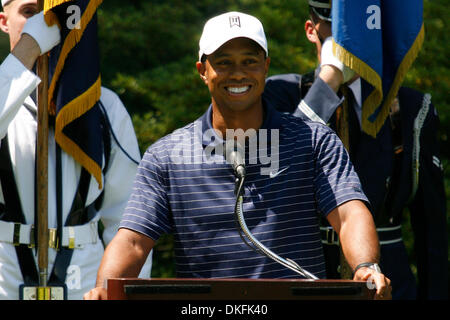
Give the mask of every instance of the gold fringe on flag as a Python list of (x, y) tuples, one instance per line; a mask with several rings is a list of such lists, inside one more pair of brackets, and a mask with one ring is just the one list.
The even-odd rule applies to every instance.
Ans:
[(90, 110), (100, 98), (101, 94), (101, 78), (99, 76), (95, 83), (85, 92), (64, 106), (57, 115), (55, 123), (55, 140), (62, 146), (66, 153), (72, 155), (74, 159), (84, 167), (89, 173), (95, 177), (99, 185), (100, 190), (102, 187), (102, 171), (99, 165), (94, 161), (74, 142), (63, 133), (63, 128), (70, 123), (81, 116), (86, 112)]
[(44, 19), (46, 23), (49, 26), (53, 26), (51, 25), (57, 24), (61, 30), (61, 25), (57, 16), (51, 11), (46, 11), (48, 12), (44, 13)]
[(338, 44), (333, 40), (333, 54), (348, 67), (353, 70), (372, 85), (374, 89), (369, 95), (363, 103), (362, 114), (362, 127), (365, 132), (375, 137), (377, 132), (381, 127), (377, 128), (377, 122), (373, 123), (368, 120), (369, 116), (373, 114), (381, 102), (383, 97), (382, 82), (380, 75), (367, 64), (366, 63)]
[(44, 14), (48, 11), (57, 6), (62, 4), (66, 2), (72, 1), (74, 0), (45, 0), (44, 3)]
[[(63, 128), (70, 123), (80, 117), (92, 108), (100, 98), (101, 92), (101, 79), (100, 75), (95, 82), (89, 89), (79, 96), (61, 108), (56, 118), (55, 127), (55, 139), (62, 149), (69, 154), (95, 178), (99, 185), (99, 189), (103, 187), (102, 178), (102, 172), (100, 166), (94, 161), (73, 141), (62, 132)], [(96, 12), (97, 8), (101, 4), (103, 0), (91, 0), (88, 4), (80, 19), (80, 28), (75, 28), (70, 31), (64, 41), (58, 61), (50, 84), (48, 93), (49, 111), (49, 115), (56, 115), (56, 106), (53, 98), (55, 93), (56, 86), (64, 67), (67, 57), (71, 51), (81, 39), (84, 32), (87, 26)], [(47, 0), (44, 5), (44, 14), (47, 24), (54, 24), (58, 19), (51, 9), (70, 0)]]
[[(414, 42), (399, 66), (390, 89), (384, 101), (381, 78), (371, 67), (341, 46), (333, 40), (333, 54), (348, 67), (353, 70), (372, 85), (374, 89), (364, 101), (362, 109), (362, 127), (363, 131), (375, 138), (383, 125), (390, 112), (390, 105), (395, 98), (407, 72), (416, 58), (422, 46), (424, 39), (424, 26), (423, 24)], [(383, 104), (374, 122), (369, 120), (379, 107), (382, 101)]]
[[(53, 97), (56, 85), (57, 82), (62, 71), (67, 57), (70, 52), (80, 40), (88, 24), (94, 15), (98, 7), (102, 2), (104, 0), (91, 0), (83, 13), (83, 14), (80, 20), (80, 28), (75, 28), (71, 30), (64, 41), (61, 51), (60, 56), (57, 63), (52, 80), (49, 86), (48, 94), (49, 108), (49, 115), (56, 115), (56, 109)], [(70, 0), (53, 0), (48, 2), (55, 3), (61, 4)], [(54, 16), (53, 12), (50, 17)]]
[(422, 24), (421, 28), (415, 40), (410, 48), (404, 57), (398, 68), (392, 84), (383, 105), (383, 109), (386, 109), (389, 114), (390, 107), (392, 103), (396, 97), (399, 89), (408, 71), (413, 63), (417, 57), (419, 52), (422, 47), (424, 41), (425, 35), (424, 24)]

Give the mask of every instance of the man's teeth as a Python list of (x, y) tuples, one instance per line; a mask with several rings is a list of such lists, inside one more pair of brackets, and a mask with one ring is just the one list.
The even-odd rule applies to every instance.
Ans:
[(243, 87), (228, 87), (227, 90), (231, 93), (239, 94), (240, 93), (246, 92), (249, 88), (249, 86), (245, 86)]

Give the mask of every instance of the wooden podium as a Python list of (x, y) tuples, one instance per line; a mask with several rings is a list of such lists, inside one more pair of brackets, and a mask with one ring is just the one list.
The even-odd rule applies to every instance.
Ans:
[(160, 279), (114, 278), (107, 281), (108, 300), (236, 300), (362, 300), (373, 299), (375, 290), (369, 289), (365, 281), (339, 280), (290, 280), (266, 279)]

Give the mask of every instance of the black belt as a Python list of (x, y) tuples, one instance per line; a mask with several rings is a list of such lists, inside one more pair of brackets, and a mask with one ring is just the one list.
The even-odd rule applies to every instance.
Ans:
[[(386, 245), (399, 242), (402, 242), (401, 224), (396, 226), (388, 227), (381, 227), (376, 229), (377, 231), (380, 245)], [(330, 245), (339, 245), (339, 239), (338, 234), (334, 231), (332, 227), (320, 227), (321, 239), (323, 244)]]

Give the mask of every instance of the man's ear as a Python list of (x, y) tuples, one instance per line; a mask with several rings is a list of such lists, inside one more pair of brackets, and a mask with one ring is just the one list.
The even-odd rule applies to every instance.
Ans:
[(199, 61), (196, 63), (196, 67), (200, 76), (200, 78), (206, 83), (204, 84), (208, 84), (207, 82), (206, 69), (205, 64)]
[(311, 20), (307, 20), (304, 27), (305, 29), (305, 34), (308, 40), (313, 43), (317, 43), (319, 40), (317, 36), (317, 32), (315, 31), (314, 24)]
[(270, 57), (267, 57), (265, 61), (265, 74), (267, 77), (269, 70), (270, 62), (270, 60), (271, 62)]
[(5, 13), (6, 12), (0, 12), (0, 30), (1, 30), (6, 33), (9, 33), (9, 29), (7, 21), (7, 17)]

